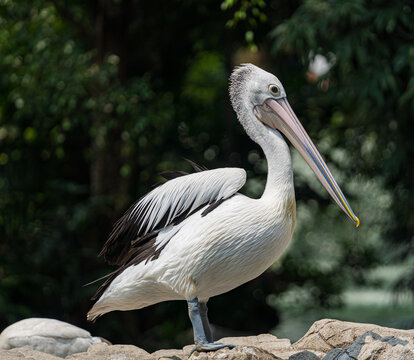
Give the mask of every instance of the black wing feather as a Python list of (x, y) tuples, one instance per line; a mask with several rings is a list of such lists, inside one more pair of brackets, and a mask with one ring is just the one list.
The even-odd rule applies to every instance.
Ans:
[[(112, 265), (121, 265), (125, 264), (125, 258), (128, 258), (128, 254), (131, 247), (131, 243), (144, 236), (146, 225), (142, 222), (142, 218), (135, 221), (130, 221), (130, 216), (137, 204), (144, 198), (142, 197), (135, 202), (115, 224), (110, 234), (99, 255), (99, 256), (103, 256), (106, 262)], [(168, 181), (184, 175), (188, 175), (188, 173), (181, 171), (172, 171), (159, 174), (162, 176)], [(185, 159), (194, 169), (197, 173), (208, 169), (199, 165), (190, 160)], [(188, 216), (188, 212), (186, 212), (185, 216), (182, 214), (170, 220), (168, 223), (178, 224)], [(168, 217), (168, 213), (166, 213), (164, 217), (158, 222), (157, 227), (162, 228), (167, 225)]]

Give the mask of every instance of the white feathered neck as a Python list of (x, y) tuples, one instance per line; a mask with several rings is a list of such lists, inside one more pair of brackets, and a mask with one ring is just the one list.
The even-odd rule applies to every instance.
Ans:
[(230, 90), (229, 88), (231, 102), (239, 120), (249, 137), (258, 144), (263, 149), (268, 165), (268, 176), (265, 190), (262, 197), (274, 197), (283, 194), (293, 195), (293, 176), (291, 158), (289, 148), (282, 135), (277, 131), (266, 126), (256, 118), (253, 112), (254, 105), (260, 105), (255, 103), (254, 94), (248, 89), (257, 87), (258, 77), (267, 76), (267, 73), (252, 64), (248, 64), (235, 69), (230, 78)]

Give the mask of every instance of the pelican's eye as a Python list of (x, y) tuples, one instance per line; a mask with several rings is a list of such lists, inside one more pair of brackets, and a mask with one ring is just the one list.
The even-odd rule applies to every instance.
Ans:
[(276, 85), (269, 85), (269, 92), (271, 95), (276, 97), (280, 95), (280, 88)]

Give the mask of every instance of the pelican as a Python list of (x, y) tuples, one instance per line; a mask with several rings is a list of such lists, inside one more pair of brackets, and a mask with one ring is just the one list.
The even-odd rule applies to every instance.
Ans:
[(237, 192), (246, 182), (246, 170), (238, 168), (224, 168), (209, 170), (193, 164), (196, 172), (189, 174), (178, 172), (165, 174), (167, 181), (136, 201), (116, 223), (100, 254), (107, 262), (120, 266), (117, 270), (110, 274), (92, 299), (97, 301), (88, 313), (88, 319), (93, 320), (109, 311), (138, 309), (164, 301), (175, 300), (187, 300), (190, 321), (193, 327), (195, 351), (210, 351), (234, 345), (214, 342), (207, 315), (207, 303), (210, 298), (229, 291), (259, 276), (280, 257), (291, 239), (295, 227), (296, 208), (291, 158), (288, 146), (281, 133), (285, 135), (302, 156), (339, 207), (359, 226), (359, 221), (321, 156), (288, 103), (284, 89), (277, 77), (251, 64), (244, 64), (233, 71), (230, 77), (230, 99), (239, 121), (251, 139), (261, 147), (267, 159), (268, 167), (267, 183), (261, 199), (252, 199)]

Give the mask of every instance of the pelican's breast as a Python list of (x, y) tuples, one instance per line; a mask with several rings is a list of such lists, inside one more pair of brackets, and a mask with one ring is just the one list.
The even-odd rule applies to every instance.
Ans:
[(230, 290), (256, 277), (266, 270), (282, 253), (291, 238), (294, 225), (295, 204), (294, 199), (290, 201), (270, 201), (266, 199), (253, 199), (237, 194), (203, 218), (199, 212), (190, 217), (166, 247), (158, 260), (163, 272), (159, 280), (166, 283), (187, 299), (197, 297), (205, 299)]

